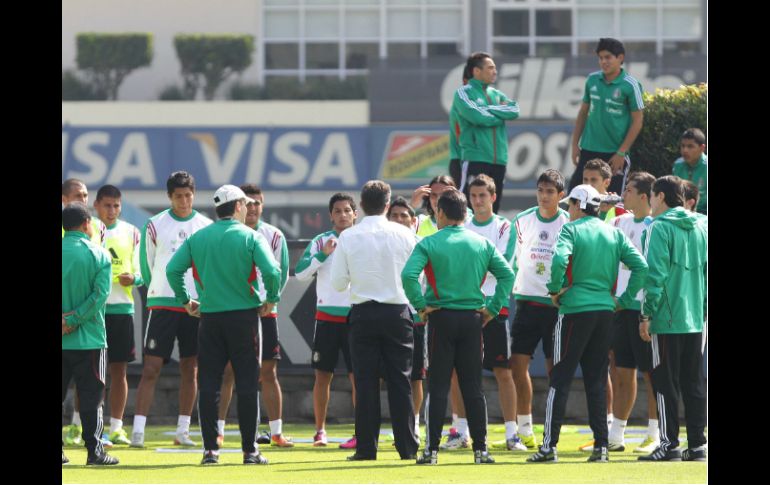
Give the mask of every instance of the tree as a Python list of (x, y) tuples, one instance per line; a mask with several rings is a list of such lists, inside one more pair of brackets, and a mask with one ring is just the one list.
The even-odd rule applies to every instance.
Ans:
[(236, 73), (241, 73), (251, 64), (254, 47), (254, 37), (250, 35), (228, 34), (179, 34), (174, 37), (174, 44), (177, 54), (182, 66), (182, 72), (186, 97), (193, 100), (201, 87), (206, 100), (212, 100), (217, 89), (226, 79)]
[(707, 83), (696, 85), (681, 86), (678, 90), (657, 89), (654, 94), (644, 93), (644, 122), (642, 130), (632, 147), (630, 156), (633, 162), (631, 171), (646, 171), (658, 177), (671, 174), (674, 161), (680, 156), (679, 144), (682, 133), (688, 128), (701, 128), (706, 134), (707, 112)]
[(95, 92), (101, 93), (111, 100), (116, 100), (119, 88), (126, 76), (135, 69), (150, 65), (153, 55), (152, 34), (148, 33), (80, 33), (76, 35), (77, 53), (76, 61), (79, 68), (84, 70)]

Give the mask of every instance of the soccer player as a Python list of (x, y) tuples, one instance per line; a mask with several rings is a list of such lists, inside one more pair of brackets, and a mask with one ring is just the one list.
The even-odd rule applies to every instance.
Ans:
[(702, 214), (707, 214), (707, 166), (708, 158), (705, 153), (706, 145), (706, 138), (702, 130), (695, 128), (689, 128), (682, 134), (680, 145), (680, 152), (682, 156), (675, 161), (673, 168), (673, 174), (684, 180), (693, 182), (696, 186), (701, 196), (695, 210)]

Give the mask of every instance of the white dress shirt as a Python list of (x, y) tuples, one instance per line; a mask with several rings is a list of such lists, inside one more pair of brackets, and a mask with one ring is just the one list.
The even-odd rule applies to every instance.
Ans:
[(372, 300), (382, 303), (393, 304), (408, 304), (408, 300), (404, 292), (401, 277), (401, 273), (416, 244), (416, 236), (411, 230), (400, 224), (389, 221), (384, 215), (364, 217), (357, 225), (342, 232), (339, 238), (331, 268), (331, 285), (338, 291), (343, 291), (350, 285), (350, 298), (352, 305)]

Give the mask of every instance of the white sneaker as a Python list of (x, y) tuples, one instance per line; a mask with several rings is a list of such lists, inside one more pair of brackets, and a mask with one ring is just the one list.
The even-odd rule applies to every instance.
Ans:
[(465, 448), (469, 448), (469, 442), (468, 438), (458, 433), (454, 433), (449, 435), (447, 441), (439, 446), (441, 450), (447, 450)]
[(144, 433), (142, 432), (133, 432), (131, 442), (129, 446), (133, 448), (144, 448)]
[(607, 447), (608, 451), (617, 452), (621, 452), (625, 451), (625, 444), (624, 442), (616, 443), (609, 442)]
[(661, 445), (658, 437), (654, 438), (647, 436), (645, 440), (643, 441), (641, 445), (633, 450), (634, 453), (642, 453), (649, 454), (653, 452), (657, 448)]
[(175, 436), (174, 444), (177, 445), (194, 447), (198, 445), (195, 442), (191, 440), (189, 435), (189, 431), (185, 431), (183, 432), (177, 432)]

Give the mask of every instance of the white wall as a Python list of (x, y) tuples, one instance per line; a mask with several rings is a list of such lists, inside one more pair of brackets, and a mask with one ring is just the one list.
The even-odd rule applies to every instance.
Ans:
[[(255, 44), (260, 25), (259, 12), (260, 0), (62, 0), (62, 69), (76, 68), (76, 34), (80, 32), (149, 32), (153, 34), (154, 57), (150, 66), (136, 70), (127, 77), (121, 86), (118, 100), (156, 100), (161, 90), (169, 84), (182, 85), (180, 67), (173, 44), (173, 36), (179, 33), (238, 33), (255, 35)], [(257, 53), (255, 52), (252, 65), (241, 75), (244, 82), (256, 83), (258, 70), (256, 66)], [(220, 86), (216, 99), (223, 99), (228, 86)]]

